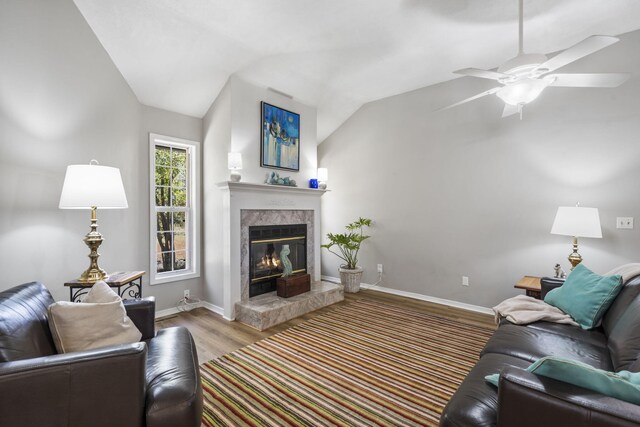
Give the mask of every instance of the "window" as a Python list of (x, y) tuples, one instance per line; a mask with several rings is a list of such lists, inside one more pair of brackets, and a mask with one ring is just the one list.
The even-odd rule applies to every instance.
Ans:
[(198, 143), (154, 134), (150, 134), (150, 195), (151, 267), (151, 284), (155, 284), (191, 278), (199, 276), (198, 200), (198, 172), (197, 167)]

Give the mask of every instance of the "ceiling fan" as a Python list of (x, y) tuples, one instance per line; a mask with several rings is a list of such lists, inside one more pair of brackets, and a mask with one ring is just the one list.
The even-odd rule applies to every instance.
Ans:
[(550, 86), (561, 87), (617, 87), (626, 81), (630, 77), (628, 73), (549, 74), (557, 69), (619, 41), (617, 37), (593, 35), (587, 38), (549, 59), (543, 54), (528, 54), (523, 52), (523, 0), (519, 0), (519, 46), (518, 55), (499, 66), (497, 71), (469, 68), (454, 71), (455, 74), (483, 78), (497, 81), (501, 85), (488, 90), (438, 110), (444, 110), (490, 95), (494, 94), (505, 102), (502, 118), (519, 113), (522, 120), (522, 107), (537, 98), (545, 88)]

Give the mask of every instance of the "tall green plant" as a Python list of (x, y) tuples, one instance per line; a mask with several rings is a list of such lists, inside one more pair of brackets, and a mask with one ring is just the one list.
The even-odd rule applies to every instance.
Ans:
[[(337, 256), (345, 262), (344, 268), (353, 269), (357, 268), (358, 254), (362, 242), (371, 237), (363, 234), (363, 227), (370, 227), (373, 220), (360, 217), (357, 221), (353, 222), (346, 226), (347, 233), (336, 234), (328, 233), (327, 237), (330, 243), (320, 245), (331, 253)], [(340, 251), (339, 252), (332, 250), (335, 245)]]

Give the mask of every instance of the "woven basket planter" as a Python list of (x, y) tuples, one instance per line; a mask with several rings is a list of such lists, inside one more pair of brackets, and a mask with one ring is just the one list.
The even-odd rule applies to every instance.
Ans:
[(355, 269), (348, 269), (340, 267), (339, 270), (341, 282), (344, 288), (344, 292), (351, 293), (355, 293), (359, 292), (361, 280), (363, 272), (362, 266)]

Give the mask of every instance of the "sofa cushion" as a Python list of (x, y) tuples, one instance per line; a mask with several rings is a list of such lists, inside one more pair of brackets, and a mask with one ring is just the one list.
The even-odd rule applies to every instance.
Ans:
[(553, 323), (551, 322), (541, 321), (526, 325), (526, 327), (560, 335), (578, 340), (579, 341), (597, 346), (606, 347), (607, 345), (607, 338), (601, 327), (588, 330), (583, 329), (577, 326)]
[(582, 264), (578, 264), (561, 287), (551, 290), (545, 297), (544, 301), (560, 309), (571, 316), (583, 329), (590, 329), (598, 326), (603, 316), (622, 288), (622, 279), (621, 275), (605, 276), (597, 275)]
[[(640, 373), (634, 373), (627, 371), (621, 371), (617, 373), (602, 370), (576, 361), (551, 357), (545, 357), (533, 363), (526, 370), (537, 375), (543, 376), (590, 390), (628, 402), (640, 405)], [(487, 382), (497, 387), (499, 380), (499, 372), (485, 377)]]
[(487, 343), (481, 354), (495, 353), (507, 355), (532, 362), (546, 356), (554, 356), (579, 361), (600, 369), (613, 370), (608, 349), (604, 342), (595, 343), (583, 341), (574, 337), (562, 335), (539, 329), (510, 324), (500, 326)]
[(141, 337), (141, 333), (127, 316), (121, 299), (104, 281), (95, 283), (84, 300), (89, 302), (75, 303), (64, 301), (54, 303), (49, 306), (49, 324), (58, 353), (64, 353), (93, 349), (112, 345), (138, 342)]
[(528, 361), (500, 354), (485, 354), (474, 367), (449, 401), (444, 410), (440, 422), (440, 427), (479, 426), (495, 426), (497, 422), (497, 388), (485, 382), (485, 376), (501, 371), (505, 366), (512, 366), (524, 369), (530, 365)]
[(640, 296), (633, 301), (622, 315), (611, 332), (608, 337), (608, 346), (613, 364), (615, 371), (637, 369), (630, 366), (638, 359), (640, 353)]
[(609, 335), (631, 303), (640, 295), (640, 275), (626, 282), (616, 298), (603, 318), (602, 324), (605, 334)]
[(49, 329), (47, 317), (47, 307), (55, 301), (44, 285), (38, 282), (31, 282), (0, 292), (0, 363), (56, 354), (56, 350)]

